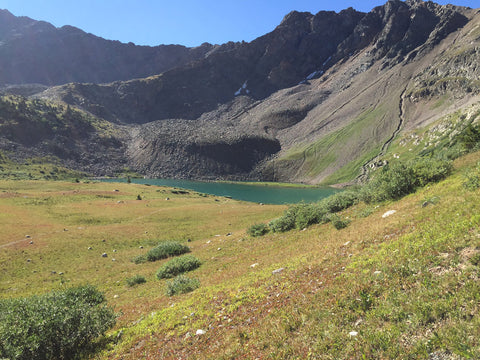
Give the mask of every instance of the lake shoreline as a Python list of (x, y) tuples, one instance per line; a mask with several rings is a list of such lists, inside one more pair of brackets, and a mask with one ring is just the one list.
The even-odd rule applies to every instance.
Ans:
[(130, 181), (131, 183), (184, 189), (210, 195), (218, 196), (256, 203), (283, 205), (284, 204), (292, 204), (302, 202), (316, 202), (341, 190), (330, 186), (320, 186), (301, 184), (271, 183), (263, 182), (245, 182), (223, 181), (200, 181), (173, 179), (125, 178), (109, 178), (99, 179), (95, 179), (104, 182), (115, 182), (124, 183)]

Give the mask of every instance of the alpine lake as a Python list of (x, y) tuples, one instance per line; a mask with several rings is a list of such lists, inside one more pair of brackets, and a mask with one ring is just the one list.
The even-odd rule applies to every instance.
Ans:
[[(137, 184), (146, 184), (156, 186), (165, 186), (179, 189), (183, 189), (211, 195), (227, 197), (233, 199), (258, 203), (283, 205), (281, 204), (293, 204), (302, 202), (309, 203), (316, 202), (341, 190), (330, 187), (323, 187), (283, 184), (269, 183), (257, 183), (202, 181), (185, 180), (175, 179), (142, 179), (132, 178), (131, 182)], [(127, 182), (127, 179), (105, 179), (106, 182)]]

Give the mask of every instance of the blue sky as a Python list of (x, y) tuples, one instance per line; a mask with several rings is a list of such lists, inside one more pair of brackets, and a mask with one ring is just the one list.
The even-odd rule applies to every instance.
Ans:
[[(204, 42), (220, 44), (229, 41), (250, 41), (274, 29), (286, 14), (293, 10), (315, 12), (322, 10), (331, 10), (338, 11), (350, 7), (366, 12), (370, 11), (373, 7), (384, 4), (387, 0), (365, 0), (359, 1), (345, 0), (177, 0), (9, 0), (0, 0), (0, 8), (8, 10), (17, 16), (27, 16), (34, 19), (47, 21), (58, 27), (65, 25), (72, 25), (104, 38), (143, 45), (178, 44), (189, 46), (197, 46)], [(480, 6), (480, 0), (457, 0), (441, 1), (437, 3), (445, 4), (449, 3), (476, 8)]]

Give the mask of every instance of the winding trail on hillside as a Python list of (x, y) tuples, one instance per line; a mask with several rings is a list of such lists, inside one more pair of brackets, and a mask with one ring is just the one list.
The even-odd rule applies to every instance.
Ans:
[(406, 85), (400, 96), (399, 105), (399, 115), (398, 117), (399, 121), (396, 128), (390, 137), (382, 146), (380, 152), (374, 157), (368, 161), (362, 166), (361, 170), (361, 174), (356, 177), (355, 182), (364, 183), (367, 179), (369, 166), (373, 163), (376, 163), (381, 157), (385, 155), (388, 148), (393, 141), (397, 136), (401, 130), (405, 121), (405, 111), (404, 107), (405, 101), (405, 94), (407, 89)]

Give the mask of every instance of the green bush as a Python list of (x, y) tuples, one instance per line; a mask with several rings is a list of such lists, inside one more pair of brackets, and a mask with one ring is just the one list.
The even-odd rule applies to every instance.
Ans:
[(190, 248), (177, 242), (171, 241), (166, 241), (151, 249), (147, 252), (146, 257), (147, 260), (152, 262), (170, 257), (181, 255), (190, 252)]
[(424, 158), (413, 161), (406, 162), (400, 162), (383, 167), (373, 179), (363, 187), (360, 194), (360, 198), (367, 203), (378, 202), (398, 199), (413, 192), (419, 187), (424, 186), (429, 183), (438, 181), (444, 178), (450, 174), (452, 169), (452, 165), (450, 161), (430, 158)]
[[(397, 199), (414, 191), (418, 187), (441, 180), (451, 173), (452, 165), (450, 161), (436, 158), (422, 158), (417, 160), (404, 163), (400, 162), (392, 165), (386, 166), (379, 170), (375, 177), (359, 191), (350, 190), (339, 192), (313, 204), (302, 203), (290, 206), (284, 213), (282, 217), (273, 220), (267, 225), (272, 232), (285, 232), (294, 228), (302, 229), (314, 224), (320, 224), (330, 222), (338, 229), (346, 227), (350, 221), (332, 215), (355, 205), (360, 199), (367, 203), (378, 202), (393, 199)], [(254, 227), (259, 225), (254, 225), (248, 231), (253, 231)]]
[(135, 264), (139, 264), (147, 262), (147, 260), (146, 255), (142, 254), (142, 255), (135, 256), (132, 260)]
[(161, 266), (156, 275), (158, 279), (167, 278), (172, 278), (176, 276), (185, 272), (191, 271), (197, 268), (201, 265), (201, 261), (197, 258), (192, 255), (186, 255), (171, 259), (170, 261)]
[(260, 224), (255, 224), (251, 226), (251, 227), (247, 229), (247, 232), (250, 236), (255, 237), (262, 236), (269, 232), (269, 228), (266, 224), (262, 223), (258, 223)]
[(443, 160), (437, 159), (427, 159), (423, 158), (410, 163), (411, 168), (412, 167), (415, 178), (415, 186), (422, 187), (429, 183), (437, 182), (443, 179), (451, 173), (453, 167), (451, 162)]
[(268, 226), (274, 232), (283, 232), (288, 231), (294, 228), (302, 229), (314, 224), (326, 223), (330, 221), (330, 214), (341, 211), (357, 203), (359, 199), (358, 192), (352, 191), (343, 191), (330, 196), (316, 203), (311, 204), (301, 203), (290, 206), (284, 213), (282, 217), (272, 220)]
[(0, 300), (0, 358), (6, 358), (12, 360), (35, 359), (75, 359), (91, 350), (94, 340), (115, 324), (116, 316), (112, 308), (106, 306), (104, 296), (92, 286), (83, 286), (62, 291), (52, 292), (44, 295), (21, 298)]
[(468, 151), (472, 151), (476, 149), (478, 149), (478, 145), (480, 142), (480, 131), (479, 126), (476, 126), (472, 124), (470, 124), (459, 134), (458, 138), (461, 145)]
[(322, 204), (309, 204), (301, 203), (291, 206), (286, 212), (286, 216), (294, 216), (295, 220), (295, 227), (298, 229), (302, 229), (307, 227), (313, 224), (317, 224), (322, 222), (326, 214), (326, 209), (320, 205)]
[(476, 169), (469, 169), (464, 175), (464, 180), (462, 184), (464, 188), (468, 190), (473, 191), (479, 188), (480, 188), (480, 163), (478, 163)]
[(336, 229), (339, 230), (347, 227), (350, 222), (350, 220), (343, 218), (335, 214), (331, 214), (329, 217), (330, 222), (331, 222)]
[(328, 212), (335, 213), (341, 211), (350, 207), (356, 204), (359, 200), (359, 196), (357, 192), (353, 191), (342, 191), (328, 197), (322, 200), (321, 202), (325, 207)]
[(188, 277), (184, 275), (178, 275), (172, 280), (167, 283), (166, 288), (166, 292), (167, 296), (173, 296), (178, 294), (182, 294), (194, 291), (196, 289), (201, 285), (198, 279), (193, 279)]
[(415, 187), (415, 181), (413, 169), (402, 162), (397, 164), (384, 166), (374, 178), (361, 189), (361, 199), (368, 203), (384, 201), (390, 199), (397, 199), (414, 191)]
[(146, 283), (146, 280), (144, 276), (140, 275), (136, 275), (134, 276), (126, 279), (127, 285), (131, 287), (136, 285), (139, 284)]
[(268, 225), (272, 232), (285, 232), (295, 228), (295, 217), (290, 215), (283, 215), (282, 217), (272, 220)]

